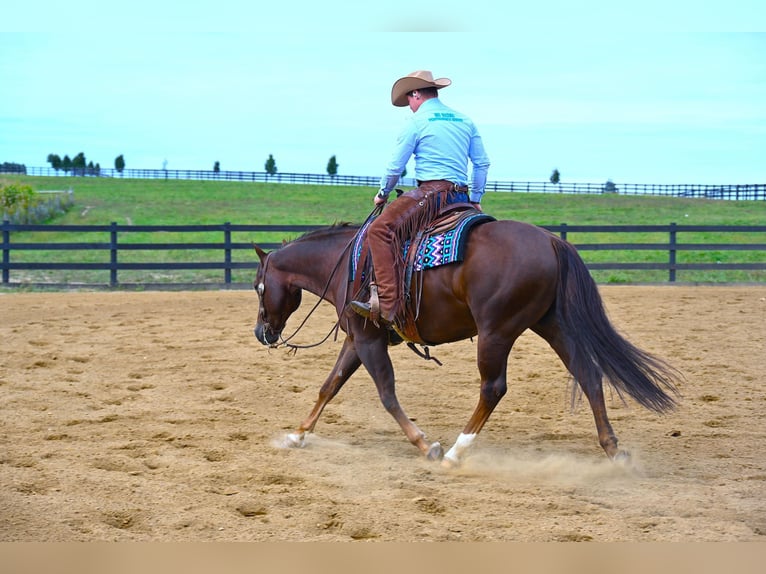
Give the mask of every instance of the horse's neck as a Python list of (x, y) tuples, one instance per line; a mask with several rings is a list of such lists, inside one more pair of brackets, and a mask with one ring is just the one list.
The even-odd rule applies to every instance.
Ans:
[(307, 242), (302, 244), (291, 245), (289, 260), (279, 266), (290, 269), (294, 284), (299, 287), (334, 303), (336, 297), (335, 288), (344, 284), (347, 280), (349, 250), (344, 249), (349, 241), (338, 240), (321, 246)]

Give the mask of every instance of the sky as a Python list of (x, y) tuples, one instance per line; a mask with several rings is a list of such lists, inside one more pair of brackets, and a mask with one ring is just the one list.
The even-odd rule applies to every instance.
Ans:
[(502, 19), (482, 0), (457, 9), (401, 3), (377, 4), (351, 16), (323, 2), (282, 8), (223, 0), (215, 4), (136, 1), (132, 6), (83, 0), (44, 6), (33, 0), (6, 8), (0, 26), (0, 161), (45, 167), (48, 153), (73, 156), (83, 151), (87, 160), (111, 168), (117, 155), (123, 155), (128, 169), (211, 169), (217, 160), (222, 170), (262, 171), (270, 153), (281, 173), (325, 173), (329, 158), (335, 154), (341, 175), (382, 176), (397, 135), (411, 112), (391, 105), (390, 88), (396, 79), (420, 68), (451, 79), (453, 85), (440, 91), (442, 102), (469, 115), (478, 126), (491, 161), (490, 181), (547, 181), (557, 168), (562, 182), (669, 183), (766, 183), (766, 32), (766, 3), (735, 0), (700, 14), (698, 4), (681, 1), (670, 7), (648, 0), (639, 12), (602, 2), (600, 19), (585, 15), (588, 4), (561, 3), (533, 13), (506, 2)]

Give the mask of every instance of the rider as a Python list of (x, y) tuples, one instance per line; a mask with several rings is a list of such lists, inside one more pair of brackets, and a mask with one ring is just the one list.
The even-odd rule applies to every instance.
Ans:
[[(431, 72), (420, 70), (401, 78), (393, 84), (391, 96), (393, 105), (399, 107), (409, 106), (413, 115), (399, 136), (391, 159), (381, 182), (381, 188), (373, 199), (376, 205), (385, 204), (403, 172), (410, 157), (415, 155), (415, 171), (418, 187), (402, 195), (382, 212), (369, 227), (368, 240), (372, 258), (379, 303), (379, 318), (371, 302), (352, 301), (350, 305), (357, 314), (388, 324), (394, 321), (400, 309), (403, 290), (403, 268), (402, 253), (404, 242), (429, 225), (437, 215), (440, 205), (470, 201), (479, 210), (490, 164), (477, 128), (469, 117), (444, 105), (438, 97), (438, 90), (451, 85), (451, 80), (444, 78), (434, 79)], [(472, 164), (470, 195), (468, 185), (468, 159)]]

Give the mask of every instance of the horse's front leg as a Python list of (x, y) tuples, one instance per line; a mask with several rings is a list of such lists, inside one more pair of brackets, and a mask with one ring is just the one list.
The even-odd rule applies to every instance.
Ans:
[(376, 339), (362, 343), (357, 342), (357, 349), (362, 362), (372, 377), (377, 389), (381, 401), (385, 409), (399, 424), (409, 441), (414, 445), (430, 460), (441, 460), (444, 452), (439, 442), (428, 444), (425, 435), (412, 420), (408, 417), (398, 401), (395, 390), (395, 379), (393, 366), (387, 351), (387, 334)]
[(312, 410), (308, 416), (300, 425), (296, 431), (285, 436), (284, 446), (291, 447), (304, 447), (306, 433), (312, 433), (321, 414), (326, 405), (335, 397), (344, 384), (359, 367), (361, 362), (351, 339), (347, 336), (334, 366), (319, 392), (318, 398)]

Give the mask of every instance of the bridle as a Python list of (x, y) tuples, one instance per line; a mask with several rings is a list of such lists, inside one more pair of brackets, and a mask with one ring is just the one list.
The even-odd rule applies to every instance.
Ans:
[[(344, 247), (327, 280), (322, 292), (317, 301), (295, 330), (289, 337), (285, 338), (279, 332), (277, 343), (270, 345), (272, 348), (287, 347), (292, 353), (296, 353), (300, 349), (307, 349), (319, 346), (326, 342), (334, 332), (336, 337), (340, 326), (340, 316), (327, 334), (319, 341), (315, 343), (304, 345), (298, 345), (290, 342), (305, 325), (310, 317), (316, 310), (322, 302), (329, 289), (335, 275), (340, 266), (346, 259), (346, 254), (355, 242), (358, 234), (354, 234)], [(256, 289), (261, 300), (261, 306), (263, 306), (263, 298), (265, 291), (265, 280), (271, 253), (269, 253), (266, 258), (263, 267), (261, 279)], [(363, 230), (367, 222), (374, 216), (381, 212), (385, 204), (375, 206), (364, 222), (359, 231)], [(265, 321), (263, 325), (270, 328), (269, 323)]]
[[(281, 331), (277, 335), (278, 342), (268, 345), (272, 348), (287, 347), (290, 353), (296, 354), (299, 349), (313, 348), (324, 344), (334, 333), (336, 337), (340, 326), (340, 316), (325, 336), (317, 342), (305, 345), (298, 345), (290, 342), (305, 325), (310, 317), (316, 310), (323, 300), (341, 263), (345, 260), (346, 254), (356, 241), (358, 234), (362, 232), (371, 218), (381, 213), (386, 204), (381, 204), (375, 206), (358, 231), (344, 247), (316, 303), (292, 334), (288, 338), (283, 337)], [(271, 253), (265, 257), (261, 279), (256, 288), (262, 308), (265, 289), (265, 280)], [(426, 360), (433, 361), (442, 367), (442, 363), (435, 357), (431, 356), (427, 345), (423, 351), (418, 350), (414, 342), (407, 342), (407, 346), (417, 355)], [(263, 321), (263, 326), (270, 329), (269, 322)], [(343, 300), (348, 296), (345, 292)], [(400, 195), (399, 190), (396, 195)]]
[[(343, 259), (346, 252), (351, 244), (350, 242), (342, 252), (331, 273), (319, 298), (315, 304), (295, 330), (289, 337), (283, 338), (281, 330), (278, 335), (278, 341), (270, 346), (272, 348), (287, 347), (291, 352), (296, 353), (298, 349), (306, 349), (316, 347), (326, 342), (333, 333), (337, 334), (340, 324), (339, 318), (328, 333), (319, 341), (315, 343), (304, 345), (298, 345), (290, 342), (304, 326), (310, 317), (316, 310), (323, 300), (332, 282), (332, 280)], [(263, 280), (257, 285), (257, 291), (261, 299), (261, 305), (263, 305), (263, 296), (265, 292), (265, 280), (268, 263), (271, 257), (267, 256), (264, 266), (262, 277)], [(264, 321), (264, 326), (270, 327), (268, 322)]]

